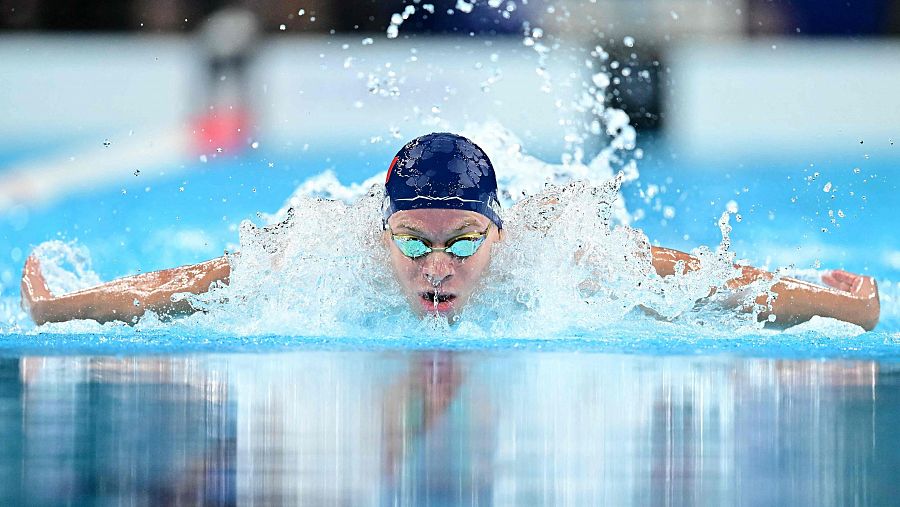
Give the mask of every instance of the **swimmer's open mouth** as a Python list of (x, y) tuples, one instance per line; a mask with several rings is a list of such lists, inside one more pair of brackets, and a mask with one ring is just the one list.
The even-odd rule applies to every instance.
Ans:
[(425, 310), (430, 312), (434, 311), (439, 312), (448, 312), (453, 309), (453, 303), (456, 298), (456, 296), (452, 294), (444, 294), (436, 293), (433, 291), (427, 291), (419, 294), (422, 298), (422, 306)]
[(446, 294), (436, 293), (432, 291), (427, 292), (421, 293), (421, 297), (427, 302), (434, 304), (436, 300), (437, 304), (448, 302), (452, 302), (457, 296), (450, 294)]

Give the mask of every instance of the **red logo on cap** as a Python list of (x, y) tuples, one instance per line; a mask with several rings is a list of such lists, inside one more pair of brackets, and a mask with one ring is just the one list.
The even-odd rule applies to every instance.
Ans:
[(387, 184), (390, 178), (394, 168), (399, 159), (399, 157), (395, 157), (390, 165), (390, 166), (387, 172), (385, 181), (385, 185)]

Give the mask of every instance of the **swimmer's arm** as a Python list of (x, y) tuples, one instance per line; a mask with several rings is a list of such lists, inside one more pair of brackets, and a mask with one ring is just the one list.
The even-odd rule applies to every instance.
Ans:
[[(870, 331), (877, 325), (880, 314), (880, 304), (876, 282), (870, 277), (836, 270), (822, 277), (826, 287), (786, 277), (780, 279), (771, 287), (777, 297), (772, 303), (772, 311), (760, 313), (759, 319), (766, 320), (770, 314), (775, 315), (775, 325), (785, 327), (808, 321), (814, 316), (829, 317), (856, 324)], [(674, 275), (677, 261), (682, 261), (687, 271), (697, 270), (700, 265), (698, 259), (685, 253), (665, 248), (651, 247), (653, 265), (658, 274), (665, 276)], [(764, 270), (748, 266), (740, 266), (741, 275), (729, 281), (728, 286), (733, 289), (744, 287), (758, 280), (771, 280), (775, 275)], [(767, 294), (757, 296), (756, 304), (766, 304)]]
[(57, 296), (52, 295), (42, 274), (40, 265), (34, 254), (26, 260), (21, 285), (22, 307), (30, 314), (36, 324), (82, 319), (89, 319), (102, 323), (112, 321), (122, 321), (130, 324), (149, 310), (164, 316), (174, 316), (192, 313), (196, 310), (186, 300), (172, 301), (172, 296), (179, 293), (199, 294), (208, 291), (213, 283), (219, 282), (228, 283), (231, 268), (224, 256), (201, 263), (121, 278), (98, 286), (73, 293)]

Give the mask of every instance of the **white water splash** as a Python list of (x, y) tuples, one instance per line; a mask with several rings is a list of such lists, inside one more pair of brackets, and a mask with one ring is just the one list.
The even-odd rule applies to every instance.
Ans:
[[(383, 172), (360, 183), (342, 185), (333, 173), (326, 171), (301, 184), (278, 212), (262, 215), (265, 226), (241, 223), (239, 253), (230, 255), (232, 270), (229, 285), (190, 299), (202, 311), (173, 325), (194, 332), (223, 331), (231, 335), (364, 336), (374, 338), (436, 332), (464, 336), (561, 337), (614, 324), (640, 308), (662, 319), (701, 323), (729, 321), (728, 328), (759, 329), (754, 314), (722, 311), (721, 306), (737, 306), (766, 288), (737, 295), (723, 288), (726, 281), (735, 275), (734, 256), (728, 249), (728, 213), (720, 223), (724, 239), (716, 249), (700, 248), (691, 253), (701, 259), (701, 269), (664, 278), (656, 274), (650, 262), (650, 243), (643, 233), (628, 226), (630, 218), (619, 193), (621, 183), (637, 177), (637, 171), (614, 173), (604, 152), (589, 163), (550, 164), (527, 154), (518, 138), (497, 123), (472, 124), (464, 131), (490, 155), (495, 166), (505, 209), (501, 210), (507, 236), (494, 253), (490, 273), (455, 327), (438, 319), (418, 319), (412, 312), (391, 273), (382, 234)], [(40, 248), (56, 291), (64, 293), (98, 283), (86, 251), (55, 241)], [(83, 328), (60, 325), (46, 328), (53, 332), (84, 332)], [(140, 322), (142, 330), (167, 325), (149, 317)], [(67, 262), (73, 269), (68, 274), (60, 267)], [(710, 287), (721, 289), (709, 298)], [(697, 308), (697, 300), (708, 301)]]
[(101, 281), (98, 275), (92, 270), (90, 253), (86, 247), (75, 242), (65, 242), (56, 240), (43, 243), (36, 248), (33, 253), (40, 261), (41, 269), (51, 293), (56, 294), (64, 294), (74, 292), (98, 285)]

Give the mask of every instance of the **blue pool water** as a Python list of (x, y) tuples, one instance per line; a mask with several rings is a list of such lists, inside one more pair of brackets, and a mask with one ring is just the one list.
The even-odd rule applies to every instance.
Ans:
[[(897, 304), (900, 263), (895, 221), (900, 148), (865, 146), (813, 158), (764, 155), (733, 161), (687, 161), (671, 148), (646, 140), (639, 181), (622, 189), (625, 201), (652, 242), (684, 250), (720, 242), (716, 219), (735, 200), (742, 220), (733, 222), (732, 246), (740, 258), (771, 266), (838, 267), (874, 275), (882, 285), (883, 319), (876, 331), (859, 335), (821, 328), (802, 331), (742, 333), (636, 319), (589, 332), (575, 330), (567, 336), (475, 337), (409, 332), (383, 337), (296, 337), (277, 333), (244, 336), (171, 325), (146, 329), (111, 325), (40, 333), (10, 313), (18, 296), (17, 275), (31, 246), (50, 239), (76, 240), (90, 250), (94, 269), (103, 279), (212, 258), (237, 241), (236, 224), (260, 211), (275, 212), (301, 181), (331, 167), (343, 182), (358, 181), (382, 169), (395, 146), (361, 144), (357, 147), (314, 146), (305, 151), (261, 148), (246, 155), (184, 161), (184, 167), (144, 168), (121, 184), (65, 199), (46, 208), (8, 213), (0, 230), (0, 295), (12, 324), (0, 323), (0, 505), (137, 504), (486, 505), (776, 505), (889, 505), (897, 496), (900, 412), (900, 321)], [(26, 146), (0, 152), (8, 162), (31, 157)], [(828, 209), (844, 213), (832, 224)]]

